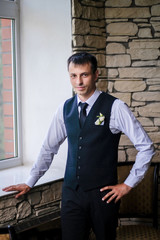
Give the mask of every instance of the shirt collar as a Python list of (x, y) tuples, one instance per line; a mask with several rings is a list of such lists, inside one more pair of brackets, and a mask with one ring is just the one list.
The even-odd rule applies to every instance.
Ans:
[[(101, 91), (99, 91), (96, 89), (95, 91), (89, 99), (86, 100), (88, 101), (85, 101), (91, 108), (101, 93)], [(82, 101), (80, 99), (77, 94), (77, 106), (79, 103), (80, 102)]]

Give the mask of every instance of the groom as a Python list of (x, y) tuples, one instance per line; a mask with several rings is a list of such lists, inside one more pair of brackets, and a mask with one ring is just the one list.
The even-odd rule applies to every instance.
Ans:
[[(125, 103), (106, 93), (96, 90), (96, 82), (98, 77), (97, 62), (96, 58), (92, 55), (84, 52), (72, 55), (68, 60), (68, 69), (71, 83), (76, 94), (74, 97), (68, 100), (57, 109), (37, 161), (32, 168), (30, 176), (25, 184), (21, 184), (5, 188), (4, 191), (20, 191), (16, 196), (17, 197), (29, 191), (43, 174), (47, 171), (53, 159), (54, 154), (58, 152), (59, 147), (66, 138), (68, 139), (68, 155), (62, 194), (62, 210), (61, 212), (63, 240), (87, 240), (91, 227), (95, 233), (97, 240), (114, 240), (116, 237), (116, 231), (118, 215), (119, 201), (124, 195), (128, 194), (130, 190), (140, 182), (144, 176), (149, 166), (152, 157), (154, 153), (153, 145), (150, 139)], [(138, 151), (135, 163), (132, 168), (130, 173), (124, 183), (117, 184), (117, 165), (118, 147), (121, 131), (128, 136)]]

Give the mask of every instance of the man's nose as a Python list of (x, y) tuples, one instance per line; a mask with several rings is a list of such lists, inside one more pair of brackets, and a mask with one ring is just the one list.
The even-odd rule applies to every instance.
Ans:
[(76, 83), (77, 81), (77, 85), (82, 85), (83, 83), (81, 76), (77, 76)]

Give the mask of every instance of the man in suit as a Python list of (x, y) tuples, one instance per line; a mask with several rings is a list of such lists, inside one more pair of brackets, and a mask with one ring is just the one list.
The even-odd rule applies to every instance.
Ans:
[[(119, 201), (123, 196), (129, 193), (131, 189), (141, 181), (147, 170), (154, 152), (153, 144), (138, 121), (136, 119), (125, 103), (106, 93), (96, 90), (96, 82), (98, 78), (97, 61), (93, 55), (84, 52), (72, 55), (68, 60), (68, 69), (71, 83), (76, 95), (60, 106), (55, 114), (37, 161), (32, 168), (30, 176), (26, 183), (8, 187), (3, 191), (20, 191), (15, 197), (18, 197), (30, 190), (38, 180), (48, 169), (53, 159), (54, 154), (58, 152), (59, 147), (67, 136), (68, 142), (68, 155), (64, 180), (62, 195), (62, 210), (61, 212), (63, 240), (87, 240), (91, 227), (95, 233), (97, 240), (112, 240), (116, 238), (116, 231), (118, 215)], [(124, 183), (117, 184), (117, 166), (118, 146), (121, 132), (125, 133), (130, 139), (138, 151), (135, 163), (132, 168), (130, 173)]]

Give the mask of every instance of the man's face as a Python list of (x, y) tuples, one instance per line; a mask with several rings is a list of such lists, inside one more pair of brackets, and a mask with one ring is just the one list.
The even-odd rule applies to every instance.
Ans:
[(75, 64), (71, 62), (69, 65), (69, 70), (70, 80), (74, 90), (82, 101), (86, 101), (94, 92), (96, 88), (96, 84), (95, 84), (98, 77), (98, 71), (97, 71), (94, 73), (92, 72), (91, 65), (90, 63), (81, 65)]

